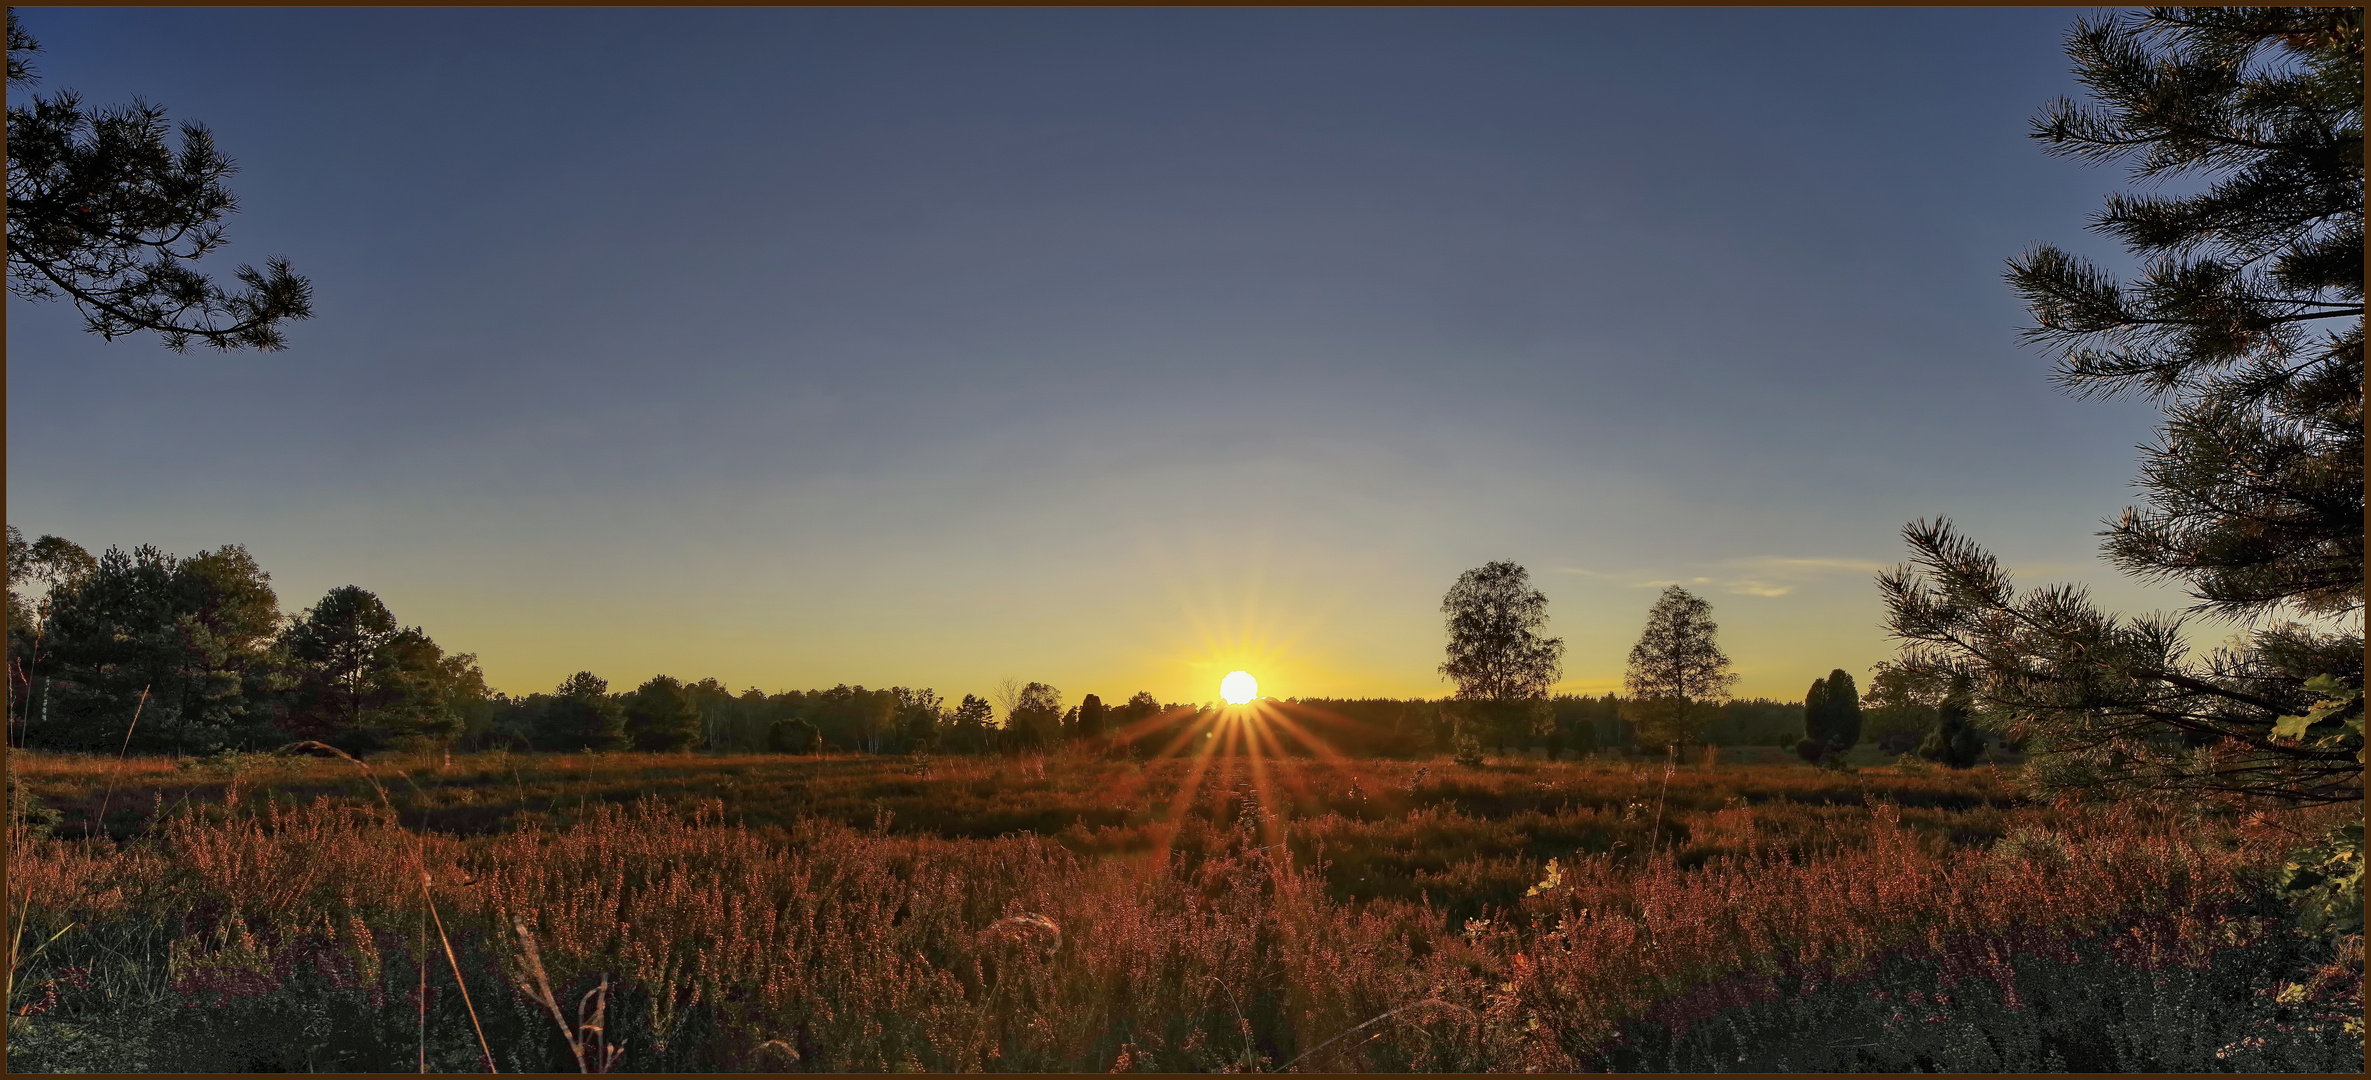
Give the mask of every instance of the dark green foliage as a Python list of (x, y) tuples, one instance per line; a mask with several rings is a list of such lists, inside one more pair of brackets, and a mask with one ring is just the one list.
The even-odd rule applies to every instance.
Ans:
[(906, 753), (922, 753), (939, 747), (941, 722), (935, 711), (923, 709), (910, 709), (900, 713), (900, 746)]
[(821, 747), (822, 735), (813, 725), (802, 719), (793, 718), (774, 722), (769, 729), (768, 748), (776, 753), (807, 754), (816, 752)]
[[(225, 244), (223, 218), (237, 209), (237, 199), (221, 182), (236, 170), (215, 148), (205, 126), (184, 122), (178, 149), (167, 146), (165, 109), (146, 103), (87, 111), (71, 90), (47, 97), (34, 95), (8, 108), (7, 260), (11, 293), (33, 300), (65, 295), (75, 303), (90, 331), (109, 339), (141, 331), (156, 331), (168, 347), (181, 352), (193, 338), (219, 350), (283, 348), (282, 322), (311, 316), (311, 285), (281, 257), (270, 258), (262, 272), (244, 264), (234, 272), (245, 290), (231, 294), (189, 266)], [(17, 92), (36, 80), (26, 61), (39, 47), (8, 10), (9, 86)]]
[(703, 732), (703, 716), (692, 697), (678, 680), (661, 674), (641, 685), (626, 701), (624, 706), (627, 735), (634, 748), (644, 752), (675, 752), (697, 747)]
[(2342, 937), (2353, 934), (2359, 942), (2365, 923), (2363, 823), (2353, 822), (2335, 828), (2318, 843), (2297, 851), (2275, 876), (2274, 889), (2297, 902), (2301, 928), (2311, 933)]
[(2274, 799), (2307, 804), (2361, 800), (2360, 735), (2310, 743), (2279, 734), (2279, 720), (2309, 708), (2316, 676), (2359, 691), (2363, 672), (2363, 337), (2362, 11), (2358, 8), (2162, 8), (2077, 23), (2068, 48), (2092, 102), (2058, 101), (2037, 121), (2034, 134), (2052, 154), (2130, 162), (2135, 180), (2188, 179), (2187, 194), (2113, 195), (2093, 223), (2144, 264), (2138, 281), (2121, 284), (2083, 260), (2047, 246), (2012, 262), (2009, 277), (2036, 321), (2028, 337), (2059, 352), (2058, 381), (2078, 394), (2146, 394), (2166, 411), (2155, 445), (2144, 448), (2140, 482), (2149, 502), (2109, 523), (2105, 553), (2130, 575), (2185, 584), (2199, 613), (2251, 621), (2247, 634), (2228, 647), (2194, 655), (2179, 617), (2121, 618), (2096, 609), (2081, 589), (2059, 585), (2018, 594), (1994, 558), (1940, 520), (1906, 527), (1913, 565), (1881, 580), (1904, 671), (1932, 679), (1973, 672), (1986, 715), (2016, 718), (2008, 734), (2034, 755), (2032, 777), (2054, 790)]
[(896, 689), (869, 690), (864, 687), (842, 684), (826, 690), (806, 694), (798, 713), (817, 727), (828, 744), (871, 753), (886, 753), (895, 751), (897, 715), (906, 706)]
[(59, 750), (209, 753), (313, 737), (359, 753), (407, 739), (453, 740), (473, 724), (490, 730), (496, 711), (471, 654), (446, 655), (422, 629), (401, 627), (377, 596), (355, 586), (341, 587), (283, 628), (270, 578), (242, 546), (230, 545), (182, 559), (147, 546), (94, 559), (56, 536), (28, 544), (11, 531), (12, 581), (48, 583), (48, 594), (37, 606), (11, 594), (11, 688), (15, 733), (36, 747)]
[(272, 647), (278, 612), (269, 579), (242, 547), (231, 545), (184, 560), (146, 546), (127, 552), (112, 548), (83, 575), (52, 587), (39, 650), (27, 655), (27, 668), (43, 674), (39, 701), (26, 702), (33, 721), (20, 728), (22, 738), (47, 749), (115, 752), (129, 743), (130, 750), (202, 752), (269, 741), (268, 713), (261, 703), (284, 684), (282, 656)]
[(1858, 693), (1851, 675), (1842, 669), (1836, 669), (1826, 678), (1815, 680), (1807, 693), (1804, 708), (1805, 736), (1796, 749), (1806, 760), (1815, 761), (1849, 749), (1860, 741), (1862, 714)]
[(1003, 734), (1002, 748), (1017, 751), (1041, 750), (1053, 746), (1060, 736), (1060, 719), (1064, 710), (1059, 690), (1045, 683), (1032, 681), (1021, 689), (1009, 714)]
[(950, 716), (945, 743), (948, 749), (966, 753), (979, 753), (987, 750), (993, 729), (994, 717), (993, 707), (987, 700), (967, 693)]
[(424, 739), (447, 744), (462, 735), (475, 706), (488, 696), (472, 654), (447, 655), (418, 627), (403, 628), (377, 595), (352, 585), (333, 589), (289, 626), (280, 640), (295, 683), (285, 696), (279, 726), (292, 736), (320, 740), (357, 754), (384, 749), (407, 739)]
[(1546, 596), (1530, 586), (1527, 570), (1510, 561), (1495, 561), (1464, 573), (1444, 598), (1441, 609), (1445, 615), (1448, 636), (1447, 659), (1438, 670), (1456, 683), (1460, 700), (1509, 700), (1541, 697), (1560, 676), (1564, 644), (1561, 638), (1542, 638), (1535, 632), (1546, 623)]
[(2211, 181), (2193, 195), (2111, 195), (2092, 225), (2145, 264), (2138, 282), (2119, 283), (2080, 258), (2046, 245), (2012, 263), (2009, 278), (2037, 320), (2027, 337), (2060, 352), (2060, 383), (2085, 395), (2137, 392), (2167, 403), (2167, 422), (2145, 454), (2141, 480), (2153, 506), (2127, 511), (2108, 531), (2107, 555), (2135, 576), (2183, 581), (2207, 611), (2245, 617), (2283, 604), (2318, 613), (2350, 611), (2363, 601), (2362, 295), (2363, 280), (2362, 13), (2359, 8), (2156, 9), (2077, 23), (2068, 50), (2094, 101), (2054, 103), (2034, 125), (2048, 153), (2094, 161), (2126, 160), (2136, 181), (2205, 175)]
[(1106, 709), (1098, 695), (1088, 693), (1078, 707), (1076, 738), (1085, 741), (1101, 741), (1106, 729)]
[[(1913, 751), (1940, 719), (1938, 707), (1948, 681), (1907, 671), (1887, 660), (1877, 663), (1868, 694), (1863, 699), (1864, 734), (1886, 754), (1899, 754)], [(2014, 748), (2014, 740), (2003, 743)]]
[(1835, 669), (1827, 679), (1828, 694), (1825, 730), (1830, 745), (1847, 748), (1858, 744), (1862, 733), (1863, 716), (1860, 698), (1852, 676), (1842, 669)]
[(29, 543), (14, 525), (7, 526), (8, 587), (11, 591), (12, 606), (39, 606), (40, 600), (18, 600), (13, 592), (19, 585), (38, 584), (44, 593), (61, 584), (70, 585), (83, 579), (96, 569), (96, 560), (82, 547), (55, 535), (45, 535)]
[[(1802, 717), (1800, 706), (1762, 698), (1724, 701), (1713, 709), (1711, 718), (1697, 733), (1705, 743), (1724, 746), (1789, 746), (1800, 737)], [(1619, 740), (1607, 745), (1627, 745)]]
[(1459, 700), (1440, 703), (1440, 715), (1450, 723), (1460, 742), (1469, 739), (1486, 749), (1516, 749), (1550, 745), (1558, 730), (1555, 707), (1544, 699), (1517, 700)]
[(1920, 757), (1956, 768), (1970, 768), (1981, 758), (1985, 745), (1981, 734), (1970, 723), (1970, 705), (1969, 684), (1965, 675), (1955, 677), (1949, 694), (1940, 707), (1938, 721), (1917, 750)]
[(620, 750), (628, 743), (624, 709), (607, 694), (607, 682), (589, 672), (580, 671), (561, 684), (553, 696), (544, 700), (535, 721), (534, 744), (537, 749), (560, 752)]
[(1716, 644), (1717, 624), (1710, 618), (1711, 604), (1675, 585), (1667, 587), (1651, 608), (1640, 638), (1629, 654), (1624, 687), (1631, 696), (1624, 704), (1624, 717), (1632, 723), (1641, 744), (1667, 747), (1701, 741), (1702, 729), (1715, 716), (1712, 707), (1724, 699), (1737, 677), (1729, 668), (1730, 661)]
[(892, 723), (895, 729), (890, 747), (909, 753), (918, 753), (936, 748), (949, 711), (940, 695), (930, 688), (911, 688), (899, 686), (888, 691), (897, 704)]

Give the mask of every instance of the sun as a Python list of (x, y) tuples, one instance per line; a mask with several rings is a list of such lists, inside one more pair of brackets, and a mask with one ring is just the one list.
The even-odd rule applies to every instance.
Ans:
[(1226, 675), (1221, 682), (1220, 693), (1223, 699), (1230, 704), (1239, 705), (1249, 703), (1258, 696), (1258, 684), (1256, 678), (1246, 671), (1236, 670)]

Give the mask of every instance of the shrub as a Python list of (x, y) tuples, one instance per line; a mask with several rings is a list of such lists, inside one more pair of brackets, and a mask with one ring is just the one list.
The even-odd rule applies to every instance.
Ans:
[(804, 754), (814, 753), (820, 747), (821, 733), (804, 719), (792, 718), (773, 722), (768, 729), (768, 748), (777, 753)]

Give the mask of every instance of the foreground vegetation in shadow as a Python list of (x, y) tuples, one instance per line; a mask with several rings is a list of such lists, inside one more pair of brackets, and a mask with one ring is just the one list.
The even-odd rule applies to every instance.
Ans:
[(385, 802), (347, 761), (235, 760), (187, 769), (137, 763), (111, 778), (92, 760), (18, 758), (23, 789), (60, 813), (12, 819), (10, 916), (21, 947), (10, 1000), (12, 1070), (414, 1069), (574, 1070), (577, 1059), (535, 992), (523, 928), (564, 1005), (606, 983), (607, 1034), (625, 1069), (887, 1070), (1920, 1069), (2337, 1069), (2360, 1065), (2360, 967), (2286, 925), (2259, 886), (2311, 815), (2030, 803), (2006, 773), (1643, 764), (1249, 761), (1135, 763), (1081, 757), (951, 763), (906, 759), (498, 758), (374, 762)]

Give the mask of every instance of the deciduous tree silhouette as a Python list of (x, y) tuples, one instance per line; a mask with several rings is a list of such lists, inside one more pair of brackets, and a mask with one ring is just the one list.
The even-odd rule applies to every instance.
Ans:
[(1709, 706), (1724, 701), (1737, 676), (1729, 670), (1730, 661), (1716, 644), (1717, 624), (1711, 620), (1711, 605), (1675, 584), (1666, 588), (1650, 611), (1640, 639), (1629, 654), (1625, 686), (1631, 697), (1622, 710), (1637, 730), (1641, 745), (1679, 746), (1694, 740), (1700, 726), (1710, 718)]
[(1457, 697), (1468, 700), (1510, 700), (1542, 697), (1560, 676), (1564, 644), (1561, 638), (1543, 638), (1535, 632), (1546, 623), (1546, 596), (1530, 586), (1527, 570), (1511, 561), (1495, 561), (1464, 573), (1444, 598), (1441, 610), (1446, 615), (1447, 657), (1439, 671), (1457, 683)]

